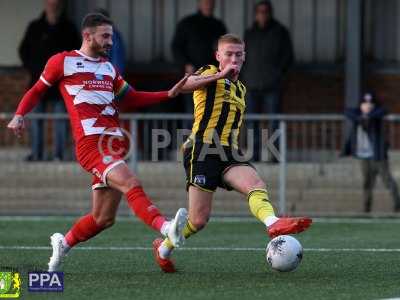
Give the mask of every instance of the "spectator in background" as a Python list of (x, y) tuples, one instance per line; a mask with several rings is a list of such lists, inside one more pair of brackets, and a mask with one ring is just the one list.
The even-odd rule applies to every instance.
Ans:
[[(115, 25), (113, 27), (113, 36), (112, 40), (113, 44), (111, 49), (109, 53), (109, 61), (117, 68), (121, 75), (123, 75), (125, 70), (126, 62), (126, 56), (125, 45), (121, 32), (117, 29)], [(108, 11), (102, 8), (97, 8), (96, 12), (100, 13), (110, 19), (110, 15)]]
[[(179, 22), (176, 29), (172, 44), (172, 51), (175, 60), (186, 73), (191, 73), (203, 66), (209, 64), (217, 65), (215, 57), (216, 43), (219, 37), (227, 33), (224, 23), (213, 16), (215, 5), (215, 0), (198, 0), (198, 10), (196, 13), (186, 17)], [(193, 113), (193, 105), (192, 94), (188, 94), (184, 97), (184, 109), (186, 113)]]
[(359, 107), (354, 109), (347, 109), (344, 114), (351, 122), (351, 128), (350, 133), (346, 140), (343, 155), (352, 155), (360, 160), (363, 177), (364, 207), (365, 212), (370, 212), (373, 195), (373, 190), (376, 180), (377, 175), (380, 174), (385, 185), (390, 190), (394, 204), (394, 211), (400, 212), (400, 199), (397, 185), (390, 171), (388, 156), (388, 144), (385, 138), (383, 124), (383, 118), (387, 111), (381, 106), (372, 92), (365, 93)]
[[(48, 59), (53, 55), (59, 52), (66, 50), (78, 49), (80, 46), (80, 36), (73, 23), (66, 18), (64, 1), (58, 0), (44, 0), (45, 6), (44, 11), (40, 17), (29, 24), (19, 48), (19, 54), (23, 64), (30, 74), (30, 87), (37, 81)], [(44, 124), (42, 120), (33, 120), (31, 126), (31, 153), (27, 158), (28, 161), (39, 161), (45, 159), (44, 150)], [(53, 158), (57, 160), (61, 160), (65, 159), (65, 150), (67, 131), (67, 121), (59, 120), (54, 122), (54, 136), (55, 146), (53, 152)], [(37, 113), (44, 113), (48, 104), (51, 104), (54, 113), (64, 113), (66, 110), (60, 94), (57, 87), (52, 87), (34, 111)]]
[[(274, 18), (272, 5), (270, 1), (261, 1), (255, 5), (255, 21), (252, 27), (246, 30), (244, 35), (244, 39), (246, 46), (246, 60), (243, 71), (243, 80), (248, 90), (249, 95), (246, 109), (248, 113), (263, 113), (276, 114), (281, 113), (281, 103), (282, 85), (285, 75), (293, 63), (294, 57), (291, 39), (288, 30)], [(252, 123), (254, 130), (254, 160), (260, 160), (260, 126), (255, 126)], [(270, 123), (269, 129), (275, 131), (278, 127), (278, 121)]]

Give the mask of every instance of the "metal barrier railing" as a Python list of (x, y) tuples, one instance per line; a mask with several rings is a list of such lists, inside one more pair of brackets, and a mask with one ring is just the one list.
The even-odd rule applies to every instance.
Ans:
[[(361, 208), (357, 206), (351, 206), (349, 201), (353, 198), (360, 197), (361, 189), (361, 178), (354, 160), (345, 160), (338, 158), (345, 131), (344, 116), (336, 114), (310, 115), (286, 115), (248, 114), (245, 119), (246, 126), (249, 130), (241, 130), (240, 143), (244, 150), (253, 154), (258, 151), (261, 160), (256, 165), (261, 175), (270, 183), (272, 192), (279, 201), (279, 213), (319, 212), (324, 213), (357, 213)], [(166, 173), (161, 169), (153, 178), (143, 178), (151, 186), (151, 179), (164, 180), (168, 179), (162, 188), (170, 190), (172, 200), (177, 174), (182, 178), (182, 168), (178, 169), (176, 162), (179, 157), (179, 147), (189, 131), (192, 116), (185, 114), (122, 114), (120, 117), (123, 127), (129, 131), (133, 142), (129, 163), (133, 169), (148, 175), (157, 168), (152, 162), (155, 156), (161, 162), (160, 169), (170, 165), (175, 166)], [(29, 145), (27, 135), (22, 140), (18, 140), (4, 127), (13, 114), (0, 112), (0, 161), (9, 172), (22, 166), (26, 168), (23, 158)], [(385, 125), (387, 136), (393, 150), (400, 149), (400, 115), (390, 115), (385, 118)], [(49, 125), (56, 120), (64, 120), (69, 117), (65, 114), (29, 114), (27, 120), (42, 120)], [(325, 203), (325, 208), (317, 202), (319, 197), (331, 199), (336, 202), (346, 198), (350, 207), (344, 212), (331, 203)], [(16, 177), (15, 181), (22, 180), (29, 186), (33, 178), (24, 178), (25, 174), (12, 171)], [(11, 194), (11, 179), (0, 172), (0, 179), (8, 183), (7, 196)], [(252, 136), (257, 129), (261, 136), (257, 150), (251, 146), (257, 143)], [(272, 153), (274, 148), (279, 149), (278, 164), (274, 164)], [(236, 208), (221, 208), (221, 213), (237, 214)], [(274, 133), (278, 137), (275, 141), (267, 129), (272, 127), (278, 130)], [(165, 133), (169, 134), (169, 143), (165, 146), (160, 138), (165, 138)], [(391, 200), (386, 200), (385, 206), (380, 208), (383, 212), (388, 211), (387, 207)], [(27, 187), (26, 197), (35, 197)], [(61, 174), (57, 188), (63, 189)], [(41, 174), (53, 180), (56, 176)], [(77, 198), (88, 197), (85, 192)], [(380, 195), (388, 198), (386, 194), (379, 190)], [(0, 188), (6, 190), (7, 186), (0, 184)], [(397, 163), (397, 152), (392, 152), (395, 158)], [(78, 174), (72, 166), (71, 173)], [(16, 194), (22, 192), (15, 187)], [(299, 209), (300, 204), (308, 208)], [(177, 197), (185, 198), (184, 193)], [(177, 132), (183, 128), (185, 132)], [(223, 202), (221, 206), (230, 204)], [(150, 166), (144, 171), (145, 165)], [(184, 185), (182, 180), (179, 187)], [(137, 165), (141, 161), (146, 163)], [(4, 197), (0, 192), (0, 199)], [(155, 194), (157, 188), (154, 184)]]

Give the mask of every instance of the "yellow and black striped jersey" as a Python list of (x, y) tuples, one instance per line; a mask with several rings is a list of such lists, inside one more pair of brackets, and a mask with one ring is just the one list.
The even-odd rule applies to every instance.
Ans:
[[(193, 141), (211, 144), (216, 141), (215, 137), (216, 135), (221, 145), (226, 146), (238, 147), (238, 140), (239, 130), (242, 123), (245, 107), (245, 97), (246, 89), (244, 85), (238, 80), (234, 82), (228, 79), (220, 79), (205, 87), (194, 91), (193, 95), (194, 107), (194, 122), (190, 139)], [(215, 74), (219, 70), (213, 65), (208, 65), (199, 69), (195, 74), (205, 76)]]

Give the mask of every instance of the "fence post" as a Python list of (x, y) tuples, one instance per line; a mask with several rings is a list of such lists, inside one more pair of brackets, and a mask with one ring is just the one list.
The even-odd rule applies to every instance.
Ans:
[(280, 137), (279, 142), (280, 148), (280, 160), (279, 183), (279, 213), (283, 216), (286, 212), (286, 181), (287, 163), (286, 159), (287, 153), (287, 125), (285, 120), (280, 120), (279, 124), (280, 132)]
[(129, 165), (132, 170), (136, 173), (137, 173), (138, 163), (138, 150), (137, 137), (138, 123), (137, 119), (132, 118), (131, 120), (130, 118), (130, 127), (131, 139), (130, 148), (131, 146), (130, 153), (130, 160)]

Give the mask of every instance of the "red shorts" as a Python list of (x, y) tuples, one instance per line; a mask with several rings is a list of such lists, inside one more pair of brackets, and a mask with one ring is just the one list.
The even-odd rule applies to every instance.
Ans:
[(116, 166), (125, 162), (124, 160), (129, 151), (129, 143), (127, 139), (122, 137), (106, 135), (101, 136), (99, 135), (92, 135), (84, 138), (76, 145), (76, 154), (79, 164), (87, 171), (93, 174), (92, 185), (92, 189), (104, 188), (107, 187), (106, 177), (109, 171)]

